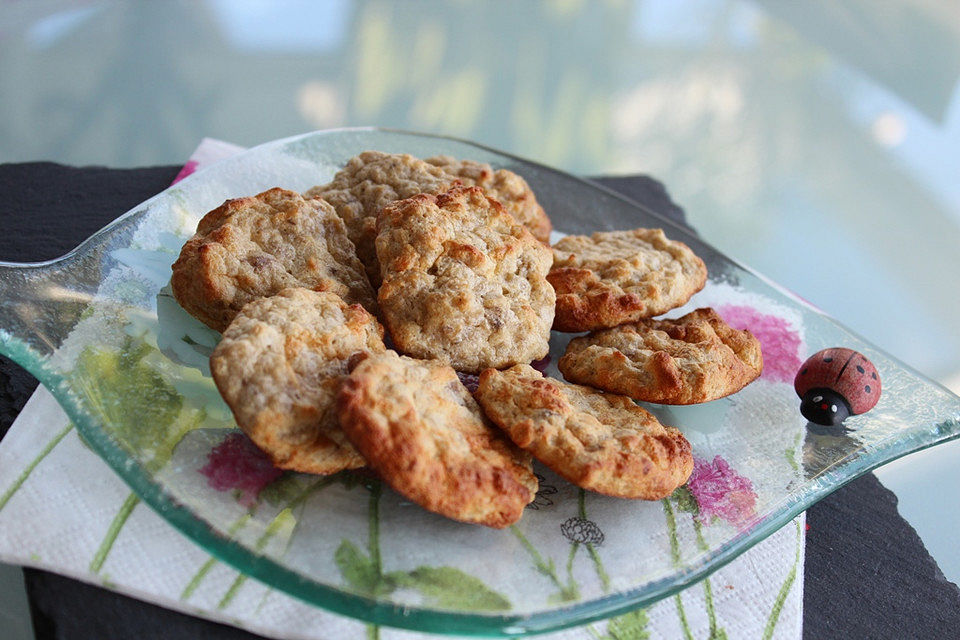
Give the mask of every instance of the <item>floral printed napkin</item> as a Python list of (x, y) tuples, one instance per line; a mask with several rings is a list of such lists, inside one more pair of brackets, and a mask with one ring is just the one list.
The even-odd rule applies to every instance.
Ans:
[[(32, 397), (0, 445), (0, 561), (45, 569), (108, 588), (169, 608), (231, 624), (269, 637), (323, 639), (381, 638), (385, 640), (409, 640), (432, 637), (422, 633), (375, 627), (312, 607), (246, 577), (208, 555), (147, 508), (105, 464), (84, 445), (51, 395), (41, 387)], [(674, 638), (797, 638), (801, 636), (804, 535), (803, 515), (694, 587), (650, 607), (601, 622), (539, 637), (551, 640)], [(732, 469), (721, 454), (709, 459), (697, 459), (690, 483), (661, 504), (671, 533), (674, 562), (680, 563), (685, 549), (698, 546), (716, 523), (738, 524), (751, 515), (755, 497), (747, 469)], [(212, 449), (200, 471), (215, 489), (234, 491), (242, 503), (275, 484), (279, 475), (243, 437), (233, 433)], [(766, 367), (760, 384), (783, 384), (799, 363), (800, 338), (787, 319), (751, 306), (717, 305), (718, 311), (733, 325), (748, 324), (762, 342)], [(604, 533), (595, 521), (574, 517), (563, 523), (562, 531), (575, 555), (581, 545), (595, 558), (594, 547), (603, 544)], [(204, 139), (178, 178), (242, 149), (224, 142)], [(549, 507), (558, 488), (544, 481), (533, 507)], [(788, 451), (783, 463), (796, 466), (795, 452)], [(710, 442), (708, 449), (723, 451), (723, 442)]]

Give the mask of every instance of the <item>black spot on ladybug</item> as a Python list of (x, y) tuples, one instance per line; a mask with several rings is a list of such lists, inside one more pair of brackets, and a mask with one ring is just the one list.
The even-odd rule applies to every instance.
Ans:
[(872, 372), (871, 376), (875, 381), (877, 378), (877, 374), (876, 372)]
[(864, 390), (866, 393), (870, 393), (871, 392), (871, 388), (870, 385), (866, 385), (864, 388)]
[(857, 371), (862, 374), (865, 373), (865, 369), (862, 366), (858, 365), (857, 366)]
[(829, 356), (827, 356), (823, 358), (824, 363), (825, 362), (832, 362), (833, 358)]
[(801, 371), (801, 375), (806, 375), (806, 374), (808, 370), (809, 369), (805, 368)]

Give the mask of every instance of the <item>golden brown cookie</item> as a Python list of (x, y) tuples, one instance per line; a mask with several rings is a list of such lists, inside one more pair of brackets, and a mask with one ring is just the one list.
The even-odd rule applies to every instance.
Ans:
[(494, 170), (490, 165), (469, 160), (458, 160), (448, 156), (436, 156), (425, 160), (431, 164), (440, 167), (460, 179), (464, 186), (478, 186), (484, 189), (489, 196), (499, 201), (510, 214), (539, 240), (549, 245), (552, 224), (526, 181), (516, 173), (505, 169)]
[(387, 205), (379, 215), (376, 245), (383, 274), (378, 296), (385, 323), (398, 350), (419, 358), (438, 358), (465, 372), (478, 372), (489, 367), (504, 367), (546, 356), (555, 303), (554, 291), (546, 279), (552, 257), (550, 249), (538, 241), (478, 187), (458, 187), (439, 195), (423, 194)]
[(558, 366), (566, 379), (647, 402), (680, 405), (701, 403), (717, 399), (736, 392), (758, 377), (763, 369), (760, 342), (747, 331), (734, 330), (711, 308), (701, 308), (677, 319), (650, 319), (594, 332), (571, 341)]
[(652, 500), (663, 499), (686, 481), (694, 467), (689, 443), (678, 429), (661, 425), (655, 417), (625, 396), (605, 393), (586, 387), (567, 383), (547, 377), (528, 365), (518, 365), (504, 371), (489, 369), (481, 373), (476, 397), (488, 417), (505, 431), (515, 443), (563, 477), (580, 487), (611, 496)]
[(430, 511), (461, 521), (502, 528), (519, 520), (525, 507), (535, 496), (537, 485), (529, 455), (517, 448), (486, 420), (476, 402), (460, 381), (452, 368), (440, 362), (416, 360), (389, 351), (363, 360), (349, 375), (339, 394), (342, 429), (375, 471), (398, 492)]
[(684, 243), (668, 240), (661, 229), (636, 229), (631, 231), (598, 232), (588, 236), (567, 236), (554, 245), (554, 264), (548, 277), (556, 292), (557, 304), (554, 328), (559, 331), (578, 332), (613, 326), (661, 314), (686, 303), (706, 283), (707, 271), (705, 265)]
[(285, 288), (294, 286), (336, 293), (350, 303), (360, 303), (373, 313), (377, 312), (375, 296), (343, 223), (330, 205), (320, 200), (306, 200), (296, 192), (275, 188), (254, 196), (229, 200), (204, 216), (198, 224), (197, 233), (183, 246), (179, 258), (173, 265), (171, 283), (174, 296), (183, 308), (213, 329), (223, 332), (244, 305), (253, 300), (275, 294)]
[(362, 467), (365, 463), (340, 430), (336, 407), (336, 394), (346, 374), (350, 358), (358, 353), (378, 353), (385, 349), (382, 339), (383, 327), (360, 305), (348, 305), (336, 294), (291, 287), (270, 298), (262, 298), (247, 304), (228, 327), (210, 359), (214, 381), (240, 427), (272, 460), (277, 467), (310, 473), (329, 474), (345, 469)]
[(456, 177), (440, 168), (407, 154), (389, 154), (377, 151), (366, 151), (348, 161), (345, 167), (336, 174), (330, 183), (312, 188), (304, 195), (322, 198), (331, 204), (345, 223), (350, 238), (356, 246), (357, 253), (366, 270), (370, 280), (376, 287), (380, 281), (380, 271), (374, 244), (376, 233), (376, 218), (381, 208), (392, 202), (421, 193), (436, 193), (444, 191), (459, 183)]

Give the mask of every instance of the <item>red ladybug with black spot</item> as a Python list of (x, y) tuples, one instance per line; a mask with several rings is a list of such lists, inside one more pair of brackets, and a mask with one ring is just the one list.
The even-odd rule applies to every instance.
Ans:
[(800, 412), (810, 421), (821, 425), (838, 426), (849, 416), (865, 413), (875, 406), (881, 394), (881, 380), (875, 367), (864, 355), (850, 349), (837, 347), (819, 351), (804, 362), (795, 378), (794, 384), (796, 392), (801, 399)]

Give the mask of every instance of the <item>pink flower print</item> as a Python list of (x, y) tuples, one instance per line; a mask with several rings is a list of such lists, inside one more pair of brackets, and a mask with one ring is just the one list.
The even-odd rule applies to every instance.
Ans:
[(196, 171), (198, 167), (198, 162), (193, 160), (189, 160), (183, 167), (174, 179), (171, 184), (175, 184), (182, 180)]
[(206, 465), (199, 472), (208, 478), (208, 485), (218, 491), (236, 490), (239, 494), (238, 501), (246, 508), (254, 505), (261, 490), (282, 475), (283, 471), (276, 468), (265, 454), (253, 444), (247, 436), (239, 432), (232, 432), (208, 453)]
[(743, 525), (750, 521), (755, 515), (756, 494), (750, 480), (734, 471), (722, 457), (716, 456), (712, 462), (694, 456), (694, 468), (686, 486), (697, 503), (698, 511), (697, 519), (703, 523), (708, 523), (718, 517), (734, 525)]
[(761, 376), (772, 381), (792, 383), (794, 378), (802, 363), (800, 355), (801, 338), (786, 319), (774, 315), (764, 314), (749, 306), (739, 305), (726, 305), (715, 309), (731, 327), (740, 330), (748, 330), (760, 341), (763, 358), (763, 370)]

